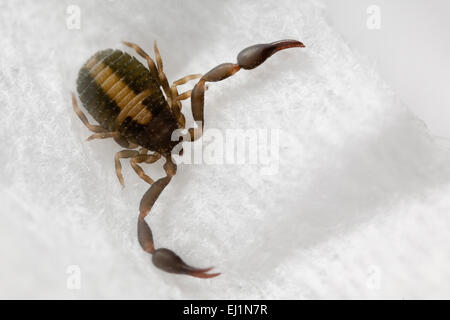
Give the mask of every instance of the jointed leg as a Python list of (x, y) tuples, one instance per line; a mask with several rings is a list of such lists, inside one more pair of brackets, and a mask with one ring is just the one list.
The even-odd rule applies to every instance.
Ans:
[(145, 218), (148, 214), (161, 193), (170, 182), (172, 177), (176, 172), (176, 166), (171, 160), (169, 155), (164, 166), (166, 172), (166, 176), (154, 182), (144, 195), (140, 203), (140, 211), (137, 228), (138, 230), (138, 239), (141, 246), (145, 251), (153, 255), (152, 257), (152, 261), (155, 266), (169, 273), (184, 274), (200, 278), (211, 278), (219, 275), (221, 273), (206, 273), (213, 268), (195, 268), (188, 265), (177, 255), (172, 251), (165, 248), (155, 249), (152, 232), (148, 224), (146, 223)]
[(188, 99), (191, 95), (192, 90), (189, 90), (181, 94), (178, 94), (178, 92), (175, 86), (171, 87), (172, 92), (172, 96), (176, 97), (171, 106), (172, 113), (176, 119), (178, 123), (180, 128), (184, 128), (185, 126), (185, 118), (183, 114), (181, 111), (182, 106), (180, 101)]
[(137, 45), (129, 42), (123, 41), (125, 45), (134, 49), (142, 58), (146, 59), (149, 68), (155, 78), (159, 80), (159, 83), (162, 87), (170, 103), (172, 101), (172, 97), (170, 89), (168, 83), (167, 79), (162, 69), (162, 60), (157, 49), (155, 41), (155, 53), (157, 61), (158, 67), (155, 64), (152, 58), (141, 48)]
[(181, 111), (181, 101), (190, 98), (192, 90), (189, 90), (181, 94), (178, 93), (177, 86), (182, 85), (191, 80), (199, 78), (203, 75), (199, 74), (191, 74), (175, 81), (172, 85), (170, 89), (173, 97), (175, 97), (173, 103), (172, 101), (171, 109), (180, 127), (183, 128), (185, 127), (185, 118)]
[(115, 137), (114, 138), (115, 142), (119, 144), (122, 147), (126, 149), (134, 149), (138, 147), (138, 145), (130, 142), (124, 137), (120, 135), (121, 136)]
[(178, 93), (178, 91), (177, 86), (182, 85), (191, 80), (199, 78), (203, 75), (199, 74), (193, 74), (184, 77), (174, 82), (173, 83), (171, 87), (172, 96), (174, 96), (176, 101), (179, 101), (187, 99), (191, 96), (191, 91), (193, 90), (189, 90), (181, 94)]
[(106, 132), (106, 130), (102, 127), (98, 125), (93, 125), (89, 123), (87, 118), (80, 108), (79, 109), (78, 104), (74, 93), (72, 93), (72, 96), (73, 108), (75, 112), (79, 118), (88, 129), (93, 132), (97, 133)]
[(161, 56), (158, 49), (156, 41), (154, 43), (154, 48), (155, 56), (157, 64), (158, 71), (158, 75), (160, 82), (161, 85), (166, 95), (170, 100), (170, 101), (174, 101), (175, 97), (171, 95), (171, 92), (167, 78), (163, 70), (163, 65)]
[(116, 153), (114, 159), (115, 160), (115, 164), (116, 174), (122, 187), (124, 187), (124, 181), (123, 176), (121, 172), (122, 167), (119, 159), (136, 157), (139, 153), (138, 151), (134, 150), (123, 150)]
[(117, 132), (101, 132), (93, 134), (87, 138), (87, 141), (90, 141), (94, 139), (101, 139), (112, 138), (117, 139), (120, 137), (120, 133), (116, 131)]
[(85, 115), (79, 107), (75, 96), (73, 92), (72, 94), (72, 98), (73, 106), (75, 112), (79, 118), (83, 123), (90, 131), (95, 132), (94, 134), (90, 135), (87, 139), (87, 141), (90, 141), (94, 139), (100, 139), (111, 138), (118, 139), (120, 136), (119, 132), (108, 132), (102, 127), (98, 125), (91, 125), (88, 121), (87, 117)]
[(185, 100), (191, 97), (192, 90), (187, 90), (189, 91), (186, 91), (176, 96), (176, 100), (179, 101)]
[(172, 87), (178, 87), (176, 86), (182, 85), (186, 83), (191, 80), (199, 78), (203, 75), (201, 74), (192, 74), (187, 76), (186, 76), (177, 80), (173, 82)]
[(181, 105), (179, 106), (177, 106), (176, 109), (173, 109), (173, 113), (176, 118), (177, 122), (178, 123), (180, 128), (185, 128), (185, 126), (186, 122), (185, 117), (181, 111)]
[(161, 155), (157, 153), (149, 155), (146, 154), (147, 149), (142, 149), (146, 151), (145, 152), (144, 154), (141, 149), (141, 152), (136, 156), (131, 159), (130, 162), (131, 165), (140, 178), (147, 182), (147, 183), (152, 184), (154, 183), (154, 180), (150, 178), (138, 164), (138, 163), (142, 163), (142, 162), (150, 164), (155, 162), (159, 160), (161, 156)]
[(153, 163), (157, 161), (161, 156), (156, 153), (151, 155), (147, 155), (147, 149), (143, 148), (139, 151), (135, 150), (123, 150), (116, 153), (115, 158), (115, 162), (116, 174), (123, 188), (124, 186), (124, 181), (123, 176), (121, 172), (122, 167), (119, 159), (131, 158), (130, 162), (132, 167), (139, 176), (139, 177), (150, 184), (154, 182), (143, 170), (137, 163), (143, 163), (141, 162), (149, 163)]
[(158, 79), (158, 71), (156, 66), (152, 58), (141, 48), (136, 44), (124, 41), (122, 41), (124, 45), (125, 45), (135, 50), (142, 58), (146, 59), (148, 66), (150, 70), (155, 78), (156, 79)]
[(212, 69), (200, 78), (199, 82), (195, 86), (192, 91), (191, 96), (192, 113), (195, 121), (201, 123), (200, 133), (193, 128), (189, 129), (189, 139), (192, 141), (198, 138), (202, 134), (204, 123), (204, 116), (203, 112), (204, 106), (204, 102), (205, 82), (214, 82), (223, 80), (231, 76), (241, 69), (245, 69), (249, 70), (255, 68), (264, 62), (265, 60), (278, 51), (289, 48), (296, 47), (305, 47), (301, 42), (294, 40), (282, 40), (267, 44), (260, 44), (248, 47), (240, 52), (237, 57), (237, 64), (231, 63), (224, 63)]

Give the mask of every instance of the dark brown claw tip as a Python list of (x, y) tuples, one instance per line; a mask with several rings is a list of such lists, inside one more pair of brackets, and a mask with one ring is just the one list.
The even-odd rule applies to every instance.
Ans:
[(220, 275), (220, 273), (212, 273), (208, 274), (207, 272), (213, 268), (195, 268), (188, 265), (177, 255), (172, 251), (168, 249), (164, 248), (160, 248), (153, 252), (152, 261), (154, 265), (160, 269), (170, 273), (180, 274), (184, 274), (199, 278), (211, 278)]
[(252, 69), (258, 66), (264, 62), (268, 58), (278, 51), (289, 48), (298, 47), (305, 47), (304, 43), (294, 40), (282, 40), (274, 42), (267, 44), (259, 44), (251, 46), (243, 50), (238, 54), (237, 61), (240, 67), (247, 70)]

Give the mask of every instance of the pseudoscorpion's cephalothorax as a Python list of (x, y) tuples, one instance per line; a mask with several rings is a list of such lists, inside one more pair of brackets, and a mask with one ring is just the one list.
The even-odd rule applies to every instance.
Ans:
[[(155, 43), (154, 47), (156, 63), (136, 44), (124, 42), (148, 62), (148, 70), (135, 58), (124, 52), (110, 49), (98, 52), (85, 63), (79, 72), (77, 86), (79, 97), (84, 107), (100, 125), (91, 125), (77, 104), (76, 97), (72, 94), (73, 105), (75, 112), (88, 129), (94, 132), (87, 140), (96, 139), (113, 138), (118, 144), (126, 149), (116, 153), (115, 158), (116, 173), (120, 183), (124, 185), (121, 169), (120, 159), (129, 158), (132, 167), (141, 178), (151, 185), (141, 199), (137, 230), (139, 243), (144, 250), (152, 255), (153, 264), (166, 272), (189, 275), (201, 278), (212, 278), (221, 273), (208, 273), (212, 268), (195, 268), (188, 265), (171, 250), (163, 248), (155, 249), (151, 230), (144, 219), (161, 193), (175, 174), (177, 168), (171, 157), (171, 151), (180, 142), (171, 140), (172, 132), (185, 127), (185, 119), (181, 111), (181, 100), (191, 98), (192, 113), (195, 121), (200, 121), (203, 130), (203, 116), (205, 83), (220, 81), (231, 76), (241, 69), (252, 69), (258, 66), (277, 51), (293, 47), (305, 47), (301, 42), (293, 40), (282, 40), (268, 44), (260, 44), (249, 47), (240, 52), (237, 58), (237, 64), (231, 63), (220, 64), (203, 75), (197, 74), (186, 76), (176, 81), (170, 86), (164, 73), (161, 56)], [(166, 159), (164, 167), (167, 176), (155, 181), (145, 174), (139, 163), (153, 163), (162, 157)], [(192, 90), (179, 94), (176, 87), (196, 78), (200, 79)], [(198, 131), (191, 128), (186, 136), (193, 142), (198, 136)], [(140, 147), (139, 151), (133, 150)]]

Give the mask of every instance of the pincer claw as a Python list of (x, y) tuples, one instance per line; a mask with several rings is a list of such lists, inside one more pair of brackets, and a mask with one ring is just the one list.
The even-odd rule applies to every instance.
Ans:
[(259, 44), (251, 46), (241, 51), (238, 55), (237, 60), (238, 64), (241, 68), (249, 70), (254, 68), (258, 66), (264, 62), (268, 58), (278, 51), (289, 48), (296, 47), (306, 47), (302, 42), (295, 40), (281, 40), (266, 44)]
[(212, 267), (206, 268), (195, 268), (186, 264), (179, 256), (172, 251), (165, 248), (161, 248), (157, 249), (153, 252), (152, 260), (153, 264), (160, 269), (170, 273), (180, 274), (184, 274), (199, 278), (211, 278), (220, 275), (220, 273), (206, 273), (212, 269)]

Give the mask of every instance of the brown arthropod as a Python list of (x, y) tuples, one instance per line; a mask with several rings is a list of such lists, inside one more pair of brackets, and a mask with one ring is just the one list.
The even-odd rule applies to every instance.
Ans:
[[(201, 135), (204, 122), (204, 95), (207, 82), (215, 82), (223, 80), (231, 76), (241, 69), (252, 69), (258, 66), (277, 51), (294, 47), (305, 47), (301, 42), (294, 40), (282, 40), (273, 43), (250, 46), (239, 53), (237, 57), (237, 63), (223, 63), (212, 69), (203, 75), (197, 74), (189, 75), (176, 81), (170, 86), (164, 73), (162, 60), (155, 42), (154, 47), (156, 62), (136, 44), (125, 42), (123, 43), (132, 48), (147, 61), (148, 69), (132, 56), (119, 50), (108, 49), (95, 53), (80, 69), (77, 81), (77, 91), (84, 107), (100, 125), (91, 125), (77, 104), (76, 96), (72, 94), (73, 105), (75, 112), (88, 129), (94, 132), (87, 140), (112, 138), (125, 149), (116, 153), (115, 157), (116, 175), (123, 186), (120, 159), (129, 158), (132, 167), (141, 178), (151, 185), (141, 200), (137, 225), (138, 239), (141, 246), (145, 251), (153, 255), (152, 260), (155, 266), (167, 272), (188, 275), (201, 278), (212, 278), (221, 273), (207, 273), (213, 268), (195, 268), (188, 265), (171, 250), (164, 248), (155, 249), (151, 229), (144, 219), (161, 193), (176, 173), (177, 167), (170, 155), (180, 140), (172, 141), (172, 134), (176, 129), (185, 129), (185, 119), (181, 111), (181, 100), (191, 98), (192, 113), (195, 121), (200, 124), (200, 130), (189, 128), (186, 139), (193, 141)], [(162, 157), (166, 159), (164, 166), (166, 176), (156, 181), (147, 176), (139, 164), (156, 162)], [(193, 89), (180, 94), (176, 87), (194, 79), (199, 79)]]

